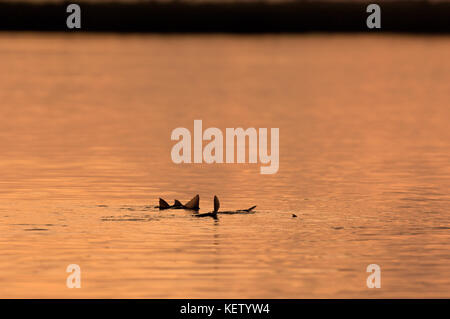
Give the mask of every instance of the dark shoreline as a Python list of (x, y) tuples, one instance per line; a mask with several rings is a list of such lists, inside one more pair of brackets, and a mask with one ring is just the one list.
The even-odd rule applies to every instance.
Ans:
[[(388, 2), (380, 3), (382, 28), (370, 30), (366, 26), (366, 8), (370, 1), (363, 3), (337, 2), (329, 3), (325, 2), (257, 3), (234, 3), (196, 4), (180, 2), (127, 4), (121, 3), (81, 3), (82, 15), (82, 29), (75, 32), (143, 32), (166, 33), (278, 33), (316, 32), (396, 32), (419, 33), (450, 33), (450, 2), (443, 3), (417, 2)], [(63, 31), (74, 32), (66, 28), (66, 7), (71, 2), (54, 4), (0, 3), (0, 31)]]

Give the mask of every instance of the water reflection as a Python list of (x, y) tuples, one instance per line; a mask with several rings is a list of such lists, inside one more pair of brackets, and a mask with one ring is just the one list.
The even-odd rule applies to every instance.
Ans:
[[(189, 298), (406, 297), (449, 297), (449, 234), (450, 145), (448, 97), (450, 43), (446, 37), (320, 35), (239, 37), (229, 36), (77, 36), (20, 34), (1, 34), (0, 41), (1, 158), (0, 205), (0, 263), (1, 297), (124, 297)], [(280, 127), (280, 171), (273, 176), (259, 175), (259, 165), (175, 165), (170, 158), (170, 132), (177, 127), (192, 127), (194, 119), (202, 119), (206, 127)], [(220, 197), (222, 207), (232, 210), (258, 204), (255, 215), (218, 215), (218, 219), (196, 218), (186, 211), (161, 211), (154, 209), (158, 198), (189, 198), (201, 193), (200, 212), (212, 211), (214, 194)], [(83, 290), (74, 291), (65, 288), (65, 267), (73, 262), (82, 266)], [(377, 263), (382, 267), (383, 288), (375, 291), (365, 288), (367, 264)]]

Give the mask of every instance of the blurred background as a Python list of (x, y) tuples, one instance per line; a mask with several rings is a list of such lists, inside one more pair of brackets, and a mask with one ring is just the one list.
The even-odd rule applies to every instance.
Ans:
[[(329, 32), (350, 31), (367, 31), (366, 20), (366, 8), (372, 1), (347, 0), (295, 1), (273, 0), (264, 1), (250, 0), (245, 1), (209, 0), (176, 1), (128, 0), (82, 0), (74, 3), (82, 4), (83, 16), (83, 31), (171, 32), (244, 32), (248, 33), (325, 31)], [(415, 1), (382, 0), (376, 3), (382, 4), (383, 18), (382, 29), (377, 31), (414, 32), (450, 32), (450, 23), (448, 17), (450, 13), (450, 2), (445, 0)], [(55, 0), (51, 1), (41, 0), (8, 1), (0, 1), (0, 29), (19, 30), (52, 30), (67, 31), (65, 11), (69, 2)]]

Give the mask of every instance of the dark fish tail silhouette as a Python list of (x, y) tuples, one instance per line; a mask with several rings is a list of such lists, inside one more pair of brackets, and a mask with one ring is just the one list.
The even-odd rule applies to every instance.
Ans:
[(218, 196), (214, 196), (214, 210), (215, 211), (201, 214), (199, 214), (193, 216), (200, 217), (212, 217), (216, 219), (217, 218), (217, 214), (220, 207), (220, 203), (217, 197)]
[(214, 196), (214, 212), (218, 213), (216, 212), (218, 212), (220, 207), (220, 203), (218, 197), (216, 196)]

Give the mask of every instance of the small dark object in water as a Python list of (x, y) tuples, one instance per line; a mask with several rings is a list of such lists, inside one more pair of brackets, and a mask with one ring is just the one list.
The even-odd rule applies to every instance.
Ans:
[(293, 215), (292, 213), (292, 217), (295, 218), (298, 216), (294, 214)]

